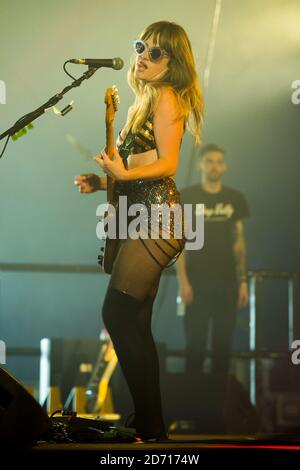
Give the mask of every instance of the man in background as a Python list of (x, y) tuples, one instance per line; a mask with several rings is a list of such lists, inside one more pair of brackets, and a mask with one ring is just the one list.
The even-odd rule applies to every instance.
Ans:
[(220, 380), (219, 385), (225, 391), (229, 369), (232, 340), (238, 309), (246, 307), (248, 303), (248, 291), (246, 257), (246, 245), (244, 235), (243, 218), (249, 215), (249, 209), (244, 195), (239, 191), (228, 186), (222, 185), (222, 178), (227, 169), (224, 150), (216, 144), (210, 144), (202, 147), (197, 164), (197, 171), (201, 171), (201, 182), (181, 190), (181, 199), (184, 204), (193, 204), (193, 220), (197, 212), (197, 204), (204, 204), (204, 247), (199, 250), (184, 250), (176, 264), (177, 276), (182, 302), (186, 305), (185, 309), (184, 324), (186, 340), (186, 370), (194, 376), (202, 370), (206, 353), (207, 341), (210, 319), (212, 323), (212, 350), (211, 373), (217, 373)]

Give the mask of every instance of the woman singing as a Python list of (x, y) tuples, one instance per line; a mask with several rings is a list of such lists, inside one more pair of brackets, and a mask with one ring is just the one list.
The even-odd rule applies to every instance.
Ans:
[[(119, 134), (112, 161), (104, 150), (95, 159), (107, 175), (114, 179), (114, 196), (127, 195), (127, 207), (134, 203), (143, 203), (150, 215), (151, 205), (165, 203), (170, 207), (181, 207), (180, 194), (176, 187), (174, 180), (178, 164), (181, 141), (187, 125), (196, 142), (200, 144), (201, 128), (203, 117), (203, 101), (190, 42), (183, 28), (173, 22), (159, 21), (148, 26), (134, 43), (135, 55), (128, 72), (128, 82), (135, 94), (135, 101), (129, 109), (125, 126)], [(176, 261), (184, 247), (187, 238), (175, 236), (175, 214), (168, 225), (160, 225), (159, 236), (144, 238), (126, 238), (118, 241), (118, 249), (102, 309), (103, 321), (110, 335), (113, 345), (133, 399), (135, 410), (135, 425), (137, 437), (146, 442), (167, 440), (167, 435), (162, 414), (159, 373), (159, 361), (151, 329), (152, 310), (163, 269)], [(100, 189), (106, 189), (106, 176), (100, 177), (94, 174), (85, 174), (77, 177), (75, 182), (82, 193), (90, 193)], [(151, 221), (146, 218), (148, 231)], [(169, 238), (162, 236), (167, 230)], [(183, 216), (181, 222), (183, 229)]]

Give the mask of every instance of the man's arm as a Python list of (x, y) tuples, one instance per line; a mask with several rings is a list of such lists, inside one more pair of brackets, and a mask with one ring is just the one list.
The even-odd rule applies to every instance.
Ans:
[(178, 258), (176, 264), (177, 279), (178, 281), (180, 291), (180, 295), (183, 303), (188, 304), (192, 303), (193, 301), (193, 290), (192, 286), (188, 277), (187, 271), (186, 264), (185, 250), (183, 250), (181, 254)]
[(177, 278), (179, 283), (186, 281), (188, 278), (186, 266), (185, 250), (183, 250), (177, 261), (175, 265), (176, 267)]
[(237, 271), (239, 282), (247, 282), (248, 277), (247, 274), (247, 259), (246, 244), (244, 234), (244, 225), (242, 220), (237, 220), (234, 225), (233, 234), (234, 235), (233, 250), (235, 258)]

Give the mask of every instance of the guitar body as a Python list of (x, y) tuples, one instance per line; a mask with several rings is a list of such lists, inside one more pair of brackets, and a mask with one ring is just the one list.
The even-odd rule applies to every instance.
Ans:
[[(118, 240), (117, 238), (111, 239), (107, 236), (106, 240), (105, 241), (105, 246), (103, 252), (102, 268), (106, 274), (111, 274), (115, 257), (116, 257), (118, 246)], [(116, 228), (118, 234), (118, 210), (117, 206), (114, 205), (115, 209), (116, 219), (115, 224), (116, 222)], [(107, 217), (108, 213), (106, 213)]]
[(103, 257), (104, 257), (103, 262), (103, 269), (105, 273), (110, 274), (112, 273), (112, 270), (114, 262), (117, 252), (118, 242), (117, 240), (113, 240), (107, 239), (105, 245), (105, 247)]
[[(114, 180), (107, 175), (107, 200), (110, 206), (114, 208), (114, 211), (110, 211), (110, 207), (104, 216), (114, 219), (114, 221), (116, 228), (116, 238), (110, 238), (106, 235), (105, 247), (101, 248), (102, 254), (98, 256), (98, 261), (105, 273), (111, 274), (115, 257), (117, 253), (118, 241), (117, 237), (118, 231), (118, 205), (114, 198)], [(120, 102), (117, 89), (114, 85), (112, 88), (108, 88), (105, 95), (106, 113), (105, 117), (106, 129), (106, 151), (110, 159), (113, 159), (114, 147), (114, 127), (113, 127), (115, 112), (117, 109)]]

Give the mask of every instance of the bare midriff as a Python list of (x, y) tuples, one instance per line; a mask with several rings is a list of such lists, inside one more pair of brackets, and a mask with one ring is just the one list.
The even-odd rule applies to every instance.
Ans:
[[(141, 153), (133, 154), (129, 155), (127, 159), (126, 158), (127, 163), (127, 167), (126, 167), (128, 170), (147, 165), (155, 162), (158, 158), (157, 150), (156, 149), (152, 149)], [(175, 175), (169, 176), (174, 179)]]

